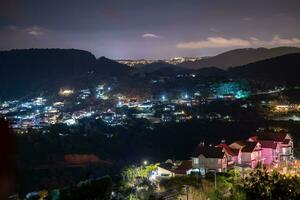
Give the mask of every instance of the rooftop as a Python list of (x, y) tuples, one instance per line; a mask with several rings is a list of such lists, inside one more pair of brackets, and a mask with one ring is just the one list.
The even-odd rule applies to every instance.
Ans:
[(255, 146), (256, 147), (258, 142), (245, 142), (245, 146), (243, 147), (241, 151), (244, 152), (253, 152), (255, 150)]
[(193, 157), (199, 157), (197, 156), (202, 155), (207, 158), (223, 158), (225, 153), (223, 150), (223, 148), (219, 147), (215, 147), (200, 145), (198, 145), (192, 154)]
[(271, 140), (277, 142), (283, 142), (285, 140), (288, 133), (286, 132), (261, 132), (257, 134), (257, 139), (260, 140)]

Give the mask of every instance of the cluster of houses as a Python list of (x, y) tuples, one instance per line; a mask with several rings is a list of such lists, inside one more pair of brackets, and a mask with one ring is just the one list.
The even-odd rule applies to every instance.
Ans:
[(293, 141), (291, 135), (284, 131), (277, 132), (271, 131), (259, 131), (253, 136), (243, 141), (237, 141), (230, 144), (223, 142), (215, 146), (211, 145), (207, 146), (203, 143), (200, 143), (193, 152), (190, 160), (178, 162), (167, 161), (159, 165), (157, 172), (157, 175), (162, 177), (171, 176), (187, 175), (193, 173), (197, 173), (203, 175), (210, 171), (221, 172), (225, 172), (230, 169), (234, 168), (238, 168), (242, 169), (247, 168), (251, 168), (264, 167), (269, 168), (278, 166), (281, 163), (288, 163), (294, 159), (293, 152)]

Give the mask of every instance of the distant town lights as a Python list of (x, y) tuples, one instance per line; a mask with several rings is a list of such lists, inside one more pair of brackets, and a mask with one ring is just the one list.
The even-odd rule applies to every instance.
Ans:
[(59, 95), (64, 96), (69, 96), (73, 94), (74, 92), (74, 90), (68, 89), (60, 89), (59, 94)]

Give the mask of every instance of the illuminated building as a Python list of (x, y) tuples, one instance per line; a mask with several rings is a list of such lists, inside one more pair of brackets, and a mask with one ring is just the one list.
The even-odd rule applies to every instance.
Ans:
[(245, 84), (237, 82), (226, 82), (228, 83), (215, 84), (211, 86), (211, 90), (214, 95), (218, 98), (224, 99), (228, 98), (229, 99), (235, 98), (236, 99), (240, 99), (249, 97), (250, 93), (247, 89), (247, 84)]
[(73, 94), (74, 94), (74, 90), (70, 89), (60, 89), (59, 94), (61, 96), (69, 96)]
[(75, 125), (77, 122), (76, 120), (71, 118), (72, 119), (65, 120), (64, 123), (69, 126)]

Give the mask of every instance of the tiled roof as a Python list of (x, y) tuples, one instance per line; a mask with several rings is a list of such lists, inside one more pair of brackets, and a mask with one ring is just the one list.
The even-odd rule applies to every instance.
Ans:
[(245, 145), (245, 141), (241, 140), (234, 142), (238, 144), (240, 145), (243, 146)]
[(237, 156), (239, 152), (239, 150), (230, 148), (227, 144), (221, 143), (215, 147), (220, 147), (224, 149), (226, 153), (232, 156)]
[(245, 141), (240, 140), (238, 141), (237, 141), (229, 145), (230, 148), (233, 149), (240, 149), (245, 146)]
[(243, 147), (241, 151), (244, 152), (253, 152), (257, 144), (257, 142), (246, 142), (244, 147)]
[(174, 166), (172, 163), (162, 163), (158, 166), (161, 168), (171, 171)]
[(260, 143), (262, 148), (269, 148), (276, 149), (277, 145), (277, 143), (271, 140), (259, 140), (259, 144)]
[(179, 174), (186, 174), (186, 172), (192, 168), (192, 161), (190, 160), (186, 160), (182, 161), (180, 165), (175, 169), (173, 171), (174, 173)]
[(258, 140), (271, 140), (277, 142), (283, 142), (285, 139), (288, 133), (284, 132), (260, 132), (262, 133), (258, 133)]
[(225, 153), (222, 148), (218, 147), (215, 147), (203, 146), (200, 145), (197, 147), (196, 148), (192, 154), (193, 157), (199, 157), (197, 156), (202, 155), (207, 158), (223, 158)]

